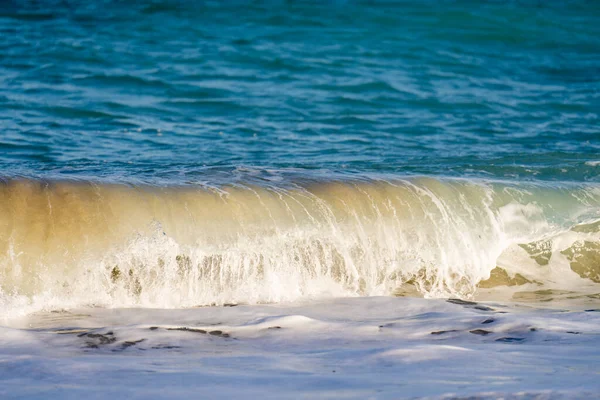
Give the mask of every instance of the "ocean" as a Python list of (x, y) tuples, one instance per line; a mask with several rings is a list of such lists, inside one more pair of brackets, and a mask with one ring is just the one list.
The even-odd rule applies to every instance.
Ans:
[(592, 1), (280, 1), (231, 1), (4, 0), (0, 2), (0, 393), (3, 398), (211, 398), (544, 399), (600, 398), (600, 3)]

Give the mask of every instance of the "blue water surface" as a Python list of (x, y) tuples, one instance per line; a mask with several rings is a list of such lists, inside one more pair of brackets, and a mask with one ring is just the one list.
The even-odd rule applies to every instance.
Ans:
[(516, 180), (600, 182), (600, 1), (329, 1), (317, 2), (295, 1), (36, 1), (0, 1), (0, 176), (75, 177), (130, 181), (189, 183), (244, 172), (363, 176), (371, 174), (456, 176)]

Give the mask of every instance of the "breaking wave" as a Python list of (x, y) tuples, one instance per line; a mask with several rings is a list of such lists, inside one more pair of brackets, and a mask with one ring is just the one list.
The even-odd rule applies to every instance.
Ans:
[(0, 182), (0, 305), (12, 312), (28, 312), (42, 308), (96, 305), (109, 306), (186, 307), (211, 304), (273, 302), (333, 296), (378, 295), (414, 295), (471, 298), (480, 292), (512, 287), (600, 292), (600, 187), (591, 185), (518, 183), (452, 179), (412, 178), (387, 180), (338, 181), (286, 184), (280, 186), (232, 184), (219, 187), (165, 187), (82, 182), (11, 179)]

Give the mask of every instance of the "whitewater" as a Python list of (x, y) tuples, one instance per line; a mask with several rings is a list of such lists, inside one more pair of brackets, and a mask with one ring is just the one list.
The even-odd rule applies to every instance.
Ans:
[(208, 187), (156, 187), (74, 181), (70, 182), (7, 180), (0, 186), (1, 299), (7, 316), (51, 307), (106, 306), (185, 307), (231, 303), (264, 303), (341, 296), (401, 295), (408, 293), (429, 298), (474, 298), (491, 294), (504, 299), (512, 292), (551, 290), (571, 291), (582, 296), (597, 293), (600, 271), (596, 261), (600, 254), (600, 188), (594, 185), (521, 184), (451, 179), (414, 178), (410, 179), (316, 182)]

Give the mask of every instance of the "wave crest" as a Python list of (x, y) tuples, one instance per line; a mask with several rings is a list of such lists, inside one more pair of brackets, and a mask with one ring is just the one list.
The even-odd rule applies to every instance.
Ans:
[(133, 186), (74, 182), (48, 182), (25, 180), (9, 180), (0, 185), (0, 295), (5, 306), (14, 310), (83, 305), (180, 307), (237, 302), (274, 302), (326, 296), (412, 294), (430, 297), (473, 297), (478, 291), (520, 285), (571, 290), (596, 290), (600, 279), (600, 190), (593, 186), (560, 186), (423, 178), (351, 182), (335, 181), (285, 187), (238, 185), (210, 188)]

